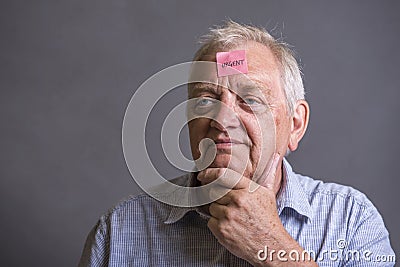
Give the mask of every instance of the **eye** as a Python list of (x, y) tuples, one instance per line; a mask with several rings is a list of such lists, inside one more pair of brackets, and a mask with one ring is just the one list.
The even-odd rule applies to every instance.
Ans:
[(264, 112), (267, 108), (267, 104), (260, 98), (256, 96), (252, 95), (248, 95), (240, 98), (239, 102), (243, 110), (250, 113), (259, 113)]
[(199, 97), (195, 99), (189, 107), (189, 109), (193, 114), (202, 115), (206, 114), (213, 111), (215, 109), (217, 101), (219, 100), (209, 97), (208, 97), (202, 96), (204, 97)]
[(244, 104), (248, 105), (249, 106), (254, 106), (261, 105), (262, 103), (258, 98), (252, 97), (244, 97), (243, 100)]
[(199, 98), (196, 102), (196, 107), (206, 107), (211, 105), (215, 102), (214, 99), (209, 98), (205, 97), (201, 97), (203, 98)]
[(245, 98), (244, 101), (247, 105), (252, 105), (259, 104), (261, 103), (257, 100), (252, 98)]

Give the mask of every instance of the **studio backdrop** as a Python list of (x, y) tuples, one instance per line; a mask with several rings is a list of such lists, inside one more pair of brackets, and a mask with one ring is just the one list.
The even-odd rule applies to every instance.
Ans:
[[(365, 193), (380, 211), (390, 233), (393, 249), (400, 252), (400, 216), (398, 210), (400, 181), (398, 171), (400, 94), (399, 53), (400, 6), (397, 1), (244, 1), (130, 1), (126, 0), (66, 1), (10, 1), (0, 1), (0, 114), (1, 118), (0, 145), (0, 200), (1, 258), (2, 266), (75, 266), (79, 259), (87, 234), (101, 215), (125, 197), (139, 193), (140, 189), (130, 175), (123, 157), (121, 135), (124, 114), (131, 97), (143, 82), (158, 71), (175, 64), (190, 61), (198, 48), (197, 39), (214, 25), (221, 24), (226, 18), (267, 28), (278, 38), (292, 45), (302, 68), (307, 98), (311, 108), (309, 129), (298, 150), (287, 157), (295, 171), (328, 182), (335, 182), (355, 187)], [(186, 98), (186, 89), (182, 85), (163, 97), (151, 114), (148, 126), (149, 154), (157, 167), (165, 177), (171, 178), (181, 173), (168, 162), (161, 151), (160, 132), (165, 112)], [(180, 139), (184, 155), (190, 154), (184, 130)]]

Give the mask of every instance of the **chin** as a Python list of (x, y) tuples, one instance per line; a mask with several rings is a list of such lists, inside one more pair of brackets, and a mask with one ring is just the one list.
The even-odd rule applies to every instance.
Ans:
[(243, 157), (232, 157), (231, 155), (221, 154), (217, 154), (212, 164), (208, 167), (213, 168), (228, 168), (233, 170), (246, 176), (248, 172), (247, 167), (246, 160), (243, 160)]
[(214, 160), (209, 167), (214, 168), (226, 168), (228, 167), (231, 160), (231, 156), (227, 154), (217, 154)]

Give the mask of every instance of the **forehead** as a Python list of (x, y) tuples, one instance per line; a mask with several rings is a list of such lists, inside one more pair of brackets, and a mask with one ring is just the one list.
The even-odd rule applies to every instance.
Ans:
[(255, 86), (261, 89), (280, 90), (280, 69), (276, 57), (269, 48), (262, 44), (252, 41), (253, 42), (248, 42), (229, 48), (216, 48), (207, 54), (202, 56), (200, 60), (216, 62), (216, 52), (226, 52), (236, 50), (246, 50), (246, 56), (248, 64), (248, 73), (245, 75), (233, 75), (222, 77), (217, 77), (216, 68), (211, 68), (206, 71), (207, 80), (216, 85), (227, 86), (243, 86), (248, 87), (251, 85)]

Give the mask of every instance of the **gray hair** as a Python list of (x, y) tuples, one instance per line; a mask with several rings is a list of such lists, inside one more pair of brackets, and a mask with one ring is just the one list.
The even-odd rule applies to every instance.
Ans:
[(234, 47), (248, 41), (254, 41), (262, 44), (269, 48), (277, 59), (281, 69), (281, 77), (287, 104), (290, 114), (293, 114), (295, 105), (298, 100), (304, 99), (305, 93), (302, 78), (301, 71), (292, 51), (287, 43), (279, 41), (269, 34), (269, 32), (263, 28), (248, 25), (240, 24), (229, 19), (223, 26), (210, 29), (209, 33), (201, 37), (200, 42), (202, 45), (199, 50), (195, 53), (194, 61), (200, 61), (204, 55), (208, 54), (219, 48), (225, 48)]

